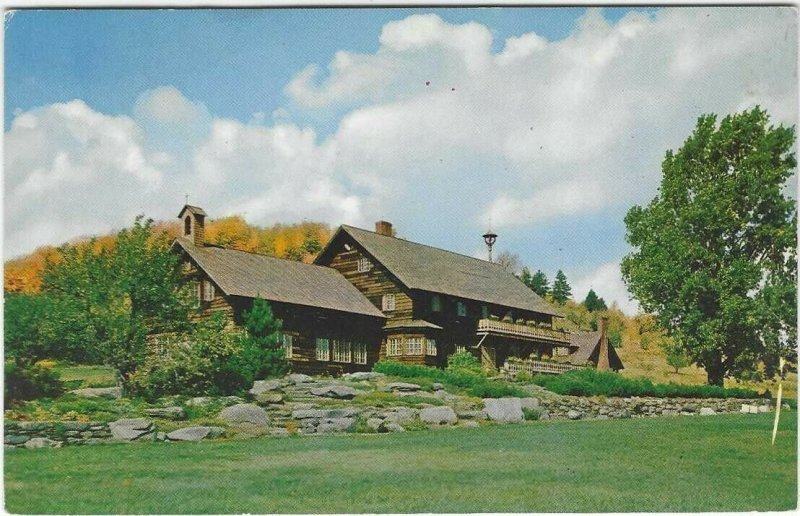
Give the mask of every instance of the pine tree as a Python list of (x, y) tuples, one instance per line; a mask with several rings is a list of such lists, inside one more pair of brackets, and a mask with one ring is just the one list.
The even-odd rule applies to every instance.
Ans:
[(565, 275), (562, 270), (558, 270), (552, 289), (552, 296), (554, 301), (562, 306), (571, 296), (571, 287), (568, 283)]
[(288, 365), (285, 359), (285, 353), (281, 346), (280, 331), (282, 325), (280, 320), (275, 318), (268, 302), (260, 298), (256, 298), (253, 302), (251, 309), (243, 314), (245, 333), (242, 343), (243, 349), (241, 356), (244, 371), (251, 375), (253, 380), (262, 379), (281, 375), (288, 371)]
[(534, 292), (540, 296), (544, 297), (550, 293), (550, 288), (548, 279), (544, 272), (538, 269), (534, 275), (531, 278), (530, 284), (528, 285)]

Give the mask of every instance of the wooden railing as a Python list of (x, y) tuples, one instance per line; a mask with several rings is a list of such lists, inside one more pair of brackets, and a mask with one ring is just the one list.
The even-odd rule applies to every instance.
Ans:
[(529, 374), (545, 373), (548, 374), (560, 374), (569, 371), (582, 369), (587, 366), (582, 366), (566, 363), (549, 362), (536, 360), (525, 360), (521, 361), (505, 362), (503, 368), (506, 372), (511, 373), (525, 372)]
[(479, 319), (478, 324), (477, 333), (497, 333), (514, 336), (532, 339), (543, 339), (563, 343), (570, 343), (569, 333), (559, 330), (528, 325), (488, 319)]

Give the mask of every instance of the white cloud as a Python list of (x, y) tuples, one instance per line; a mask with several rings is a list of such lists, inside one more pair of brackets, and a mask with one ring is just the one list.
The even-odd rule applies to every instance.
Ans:
[(621, 310), (627, 315), (636, 315), (640, 310), (639, 303), (635, 300), (631, 300), (622, 278), (618, 262), (609, 262), (601, 265), (587, 274), (571, 282), (573, 298), (578, 301), (584, 300), (590, 289), (594, 290), (597, 295), (605, 300), (608, 306), (611, 306), (612, 302), (616, 302)]
[[(679, 147), (702, 112), (728, 113), (759, 103), (771, 112), (776, 123), (796, 123), (796, 16), (790, 8), (666, 8), (651, 16), (634, 12), (611, 24), (596, 10), (589, 10), (571, 35), (551, 42), (531, 31), (508, 38), (494, 54), (490, 28), (477, 23), (451, 24), (432, 14), (412, 16), (385, 24), (376, 53), (337, 52), (326, 66), (305, 63), (284, 89), (292, 103), (268, 114), (257, 110), (247, 122), (214, 118), (203, 104), (169, 85), (146, 91), (138, 98), (131, 117), (104, 115), (77, 101), (17, 113), (6, 137), (6, 253), (17, 254), (43, 243), (126, 224), (140, 211), (156, 217), (169, 217), (186, 194), (216, 216), (247, 211), (248, 218), (259, 223), (313, 218), (332, 223), (364, 223), (384, 216), (408, 228), (427, 226), (432, 215), (442, 221), (441, 234), (451, 221), (484, 229), (489, 220), (497, 231), (514, 225), (523, 228), (588, 214), (599, 214), (645, 200), (654, 194), (665, 149)], [(315, 129), (291, 121), (337, 113), (335, 131), (323, 139)]]

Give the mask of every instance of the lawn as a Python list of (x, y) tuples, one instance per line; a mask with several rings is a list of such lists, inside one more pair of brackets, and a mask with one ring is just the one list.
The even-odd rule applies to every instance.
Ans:
[(110, 387), (116, 385), (116, 381), (114, 369), (106, 366), (92, 365), (66, 365), (58, 364), (53, 368), (60, 376), (61, 380), (65, 382), (69, 387), (75, 389), (89, 387)]
[(158, 443), (103, 445), (52, 450), (7, 450), (5, 457), (6, 510), (15, 513), (227, 513), (492, 512), (741, 511), (788, 510), (797, 506), (797, 413), (785, 412), (775, 447), (769, 445), (772, 414), (539, 423), (392, 434), (369, 434), (170, 444)]

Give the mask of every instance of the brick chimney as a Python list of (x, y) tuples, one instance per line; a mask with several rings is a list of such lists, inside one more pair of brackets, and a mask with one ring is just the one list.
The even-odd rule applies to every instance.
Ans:
[(389, 236), (394, 236), (392, 224), (388, 221), (380, 220), (375, 223), (375, 232), (382, 235)]
[(609, 348), (607, 332), (608, 332), (608, 317), (601, 317), (600, 324), (600, 340), (599, 353), (597, 365), (597, 370), (610, 370), (609, 355)]
[(178, 216), (182, 221), (181, 236), (190, 240), (194, 245), (199, 247), (204, 246), (204, 220), (206, 216), (205, 211), (201, 208), (187, 204), (183, 207)]

